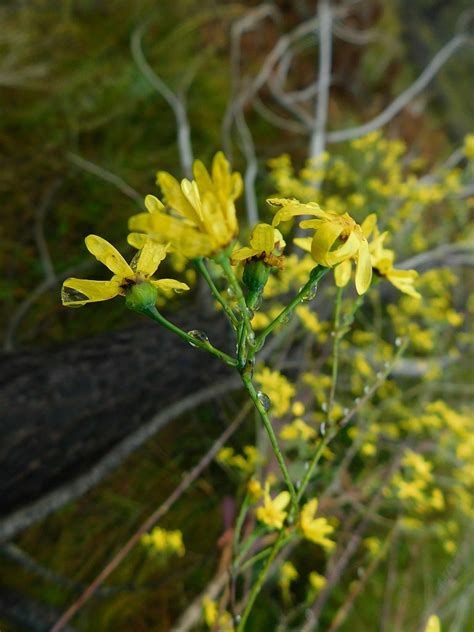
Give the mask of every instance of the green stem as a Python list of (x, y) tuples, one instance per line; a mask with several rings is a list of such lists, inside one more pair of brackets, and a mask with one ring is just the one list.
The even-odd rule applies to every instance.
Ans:
[(329, 268), (317, 265), (311, 272), (309, 279), (306, 284), (302, 287), (293, 299), (280, 313), (261, 333), (256, 339), (255, 344), (255, 348), (257, 351), (261, 349), (268, 335), (272, 332), (275, 327), (285, 321), (298, 304), (304, 300), (317, 282), (325, 275)]
[(264, 566), (260, 572), (256, 582), (253, 586), (237, 627), (235, 632), (243, 632), (249, 615), (256, 599), (265, 581), (266, 577), (275, 558), (278, 553), (286, 542), (285, 531), (283, 528), (279, 534), (267, 559)]
[(284, 479), (291, 497), (293, 509), (296, 513), (298, 507), (296, 493), (292, 482), (283, 456), (281, 451), (269, 417), (258, 396), (258, 394), (249, 376), (244, 374), (241, 377), (245, 387), (249, 394), (261, 418), (268, 435), (276, 458), (280, 467)]
[(250, 497), (247, 492), (240, 509), (233, 535), (233, 547), (234, 555), (237, 554), (241, 531), (248, 509), (250, 505)]
[(228, 318), (234, 327), (238, 326), (238, 321), (234, 313), (217, 288), (205, 264), (204, 259), (200, 257), (195, 259), (194, 260), (195, 265), (199, 272), (205, 280), (209, 287), (214, 298), (219, 302)]
[(236, 296), (242, 316), (242, 321), (244, 325), (245, 335), (243, 339), (243, 344), (239, 344), (238, 355), (239, 365), (241, 369), (245, 364), (246, 358), (245, 342), (250, 340), (248, 338), (253, 336), (253, 330), (250, 321), (248, 310), (243, 292), (228, 257), (225, 253), (220, 253), (215, 260), (221, 266), (228, 281)]
[(202, 341), (190, 335), (169, 321), (154, 307), (147, 307), (139, 312), (148, 316), (193, 346), (199, 348), (208, 352), (215, 356), (230, 366), (235, 367), (237, 366), (237, 361), (224, 352), (221, 351), (213, 346), (210, 342)]
[(344, 288), (337, 287), (335, 307), (334, 326), (334, 339), (332, 357), (332, 370), (331, 385), (328, 403), (327, 418), (328, 423), (330, 423), (332, 410), (334, 403), (336, 388), (338, 374), (339, 354), (339, 345), (342, 337), (340, 333), (340, 318), (343, 290)]

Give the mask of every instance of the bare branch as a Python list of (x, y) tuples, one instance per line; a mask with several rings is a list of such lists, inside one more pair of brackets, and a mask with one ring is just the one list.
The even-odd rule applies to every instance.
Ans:
[(310, 160), (316, 158), (322, 154), (325, 148), (326, 140), (326, 128), (327, 124), (332, 56), (332, 13), (330, 5), (330, 0), (319, 0), (318, 8), (319, 28), (319, 65), (318, 94), (316, 103), (315, 122), (314, 128), (310, 138), (309, 156)]
[(69, 152), (65, 155), (73, 164), (90, 173), (113, 185), (125, 195), (137, 203), (139, 207), (143, 210), (145, 209), (142, 195), (127, 183), (119, 176), (73, 152)]
[(191, 140), (190, 126), (185, 105), (183, 101), (171, 90), (155, 72), (151, 67), (145, 57), (142, 46), (142, 41), (144, 33), (150, 22), (147, 20), (137, 27), (132, 34), (131, 41), (131, 50), (133, 59), (142, 73), (150, 83), (167, 102), (173, 111), (176, 120), (177, 132), (177, 140), (178, 148), (182, 170), (187, 177), (191, 177), (192, 173), (193, 155)]
[(335, 143), (360, 137), (365, 135), (384, 126), (406, 107), (410, 101), (414, 99), (417, 95), (425, 89), (440, 69), (457, 50), (471, 41), (466, 35), (456, 35), (436, 54), (428, 65), (415, 82), (403, 92), (386, 108), (378, 115), (370, 121), (362, 125), (347, 129), (330, 132), (325, 136), (328, 143)]

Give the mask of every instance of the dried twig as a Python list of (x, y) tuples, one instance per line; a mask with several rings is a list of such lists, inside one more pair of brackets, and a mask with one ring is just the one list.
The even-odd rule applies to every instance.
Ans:
[(183, 98), (178, 97), (153, 70), (147, 60), (143, 51), (142, 44), (143, 35), (149, 24), (149, 20), (146, 20), (133, 31), (131, 39), (131, 50), (133, 59), (142, 73), (150, 83), (166, 101), (173, 111), (176, 120), (177, 132), (177, 141), (181, 165), (183, 171), (187, 178), (192, 176), (193, 154), (191, 140), (191, 132), (186, 107)]
[(329, 132), (326, 137), (327, 143), (335, 143), (353, 139), (363, 136), (384, 126), (389, 122), (400, 112), (421, 92), (425, 89), (440, 69), (459, 48), (473, 41), (465, 35), (460, 34), (453, 37), (433, 58), (418, 78), (387, 107), (378, 115), (371, 120), (362, 125), (351, 128)]

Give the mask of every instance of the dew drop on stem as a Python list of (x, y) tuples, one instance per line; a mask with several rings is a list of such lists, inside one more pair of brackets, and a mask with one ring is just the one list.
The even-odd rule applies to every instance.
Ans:
[(257, 392), (257, 397), (262, 406), (267, 413), (270, 408), (271, 406), (271, 401), (269, 397), (264, 392), (260, 391)]
[[(191, 330), (187, 332), (189, 336), (202, 343), (209, 343), (209, 339), (206, 333), (200, 330)], [(188, 342), (192, 345), (190, 346), (198, 347), (199, 345), (190, 341)]]

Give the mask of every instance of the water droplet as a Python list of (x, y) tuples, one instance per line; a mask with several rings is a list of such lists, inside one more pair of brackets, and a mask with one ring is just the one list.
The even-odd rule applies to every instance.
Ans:
[(403, 341), (402, 342), (402, 338), (398, 337), (395, 340), (395, 344), (398, 348), (399, 347), (401, 346)]
[(257, 395), (258, 399), (266, 412), (270, 409), (271, 405), (271, 401), (269, 397), (263, 392), (258, 390)]
[(385, 364), (383, 365), (385, 369), (389, 369), (390, 365), (391, 364), (387, 361), (383, 363)]
[(328, 410), (328, 405), (325, 401), (321, 406), (321, 408), (323, 412), (327, 412)]
[(343, 414), (344, 416), (348, 415), (350, 411), (349, 412), (349, 408), (345, 407), (343, 410)]
[(321, 437), (324, 437), (326, 433), (326, 423), (324, 422), (322, 422), (319, 427), (319, 433)]
[(240, 623), (241, 619), (241, 615), (236, 615), (234, 619), (235, 623), (238, 624)]
[(336, 336), (336, 332), (333, 330), (330, 332), (330, 336), (333, 338)]
[(247, 312), (249, 320), (252, 320), (254, 317), (254, 311), (252, 309), (248, 308), (247, 307)]
[(365, 385), (363, 390), (365, 394), (369, 393), (370, 389), (371, 388), (367, 385)]
[(314, 299), (316, 296), (318, 288), (318, 284), (316, 283), (314, 283), (309, 289), (305, 297), (305, 301), (309, 301)]
[(304, 467), (305, 471), (308, 471), (310, 466), (309, 462), (305, 462)]
[(301, 485), (301, 481), (299, 480), (298, 479), (295, 483), (295, 488), (296, 490), (300, 489)]
[(234, 299), (236, 298), (236, 294), (234, 288), (231, 286), (229, 286), (226, 291), (227, 295), (230, 299)]
[(358, 396), (357, 398), (355, 398), (354, 402), (357, 406), (360, 402), (360, 398)]
[(385, 375), (381, 372), (377, 372), (376, 376), (378, 380), (382, 379), (384, 376)]
[(248, 343), (249, 342), (252, 346), (255, 342), (255, 336), (254, 332), (249, 332), (247, 336)]
[[(206, 333), (202, 331), (198, 330), (191, 330), (187, 332), (189, 336), (190, 336), (198, 341), (202, 343), (209, 343), (209, 339)], [(194, 344), (190, 342), (191, 346), (198, 347), (199, 345)]]
[(357, 576), (360, 578), (362, 578), (364, 574), (364, 569), (362, 567), (358, 567), (357, 570)]
[(281, 319), (281, 323), (285, 324), (289, 322), (293, 315), (293, 310), (291, 310)]
[[(67, 303), (67, 307), (79, 307), (81, 306), (80, 302), (84, 300), (88, 300), (88, 296), (74, 289), (69, 287), (63, 286), (61, 290), (61, 299), (63, 303)], [(74, 302), (78, 302), (79, 304), (75, 306)]]

